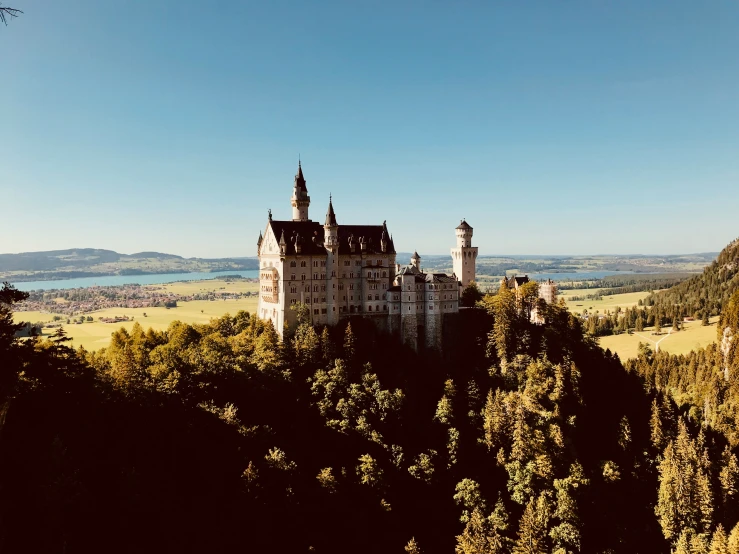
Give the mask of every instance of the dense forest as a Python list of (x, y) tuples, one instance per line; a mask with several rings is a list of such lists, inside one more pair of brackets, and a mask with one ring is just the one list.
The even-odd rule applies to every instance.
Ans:
[(243, 312), (201, 325), (172, 324), (165, 333), (141, 328), (115, 331), (109, 347), (94, 353), (67, 348), (62, 330), (50, 340), (16, 338), (11, 307), (26, 295), (7, 286), (0, 293), (0, 493), (0, 549), (4, 552), (218, 552), (227, 550), (289, 552), (627, 553), (700, 553), (739, 552), (739, 470), (736, 425), (739, 313), (739, 292), (721, 305), (720, 343), (685, 357), (642, 350), (638, 359), (625, 362), (599, 348), (580, 320), (560, 305), (543, 307), (544, 325), (529, 324), (530, 303), (504, 288), (463, 312), (442, 356), (411, 351), (360, 318), (333, 328), (312, 328), (299, 306), (299, 325), (281, 342), (271, 325)]

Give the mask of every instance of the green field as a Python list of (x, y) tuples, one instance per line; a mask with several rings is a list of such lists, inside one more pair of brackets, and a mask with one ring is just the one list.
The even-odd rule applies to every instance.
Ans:
[(655, 347), (654, 341), (662, 339), (659, 345), (659, 350), (675, 354), (682, 354), (708, 345), (717, 339), (716, 325), (719, 317), (712, 317), (710, 326), (702, 326), (700, 321), (687, 322), (683, 324), (683, 329), (677, 332), (673, 332), (668, 336), (669, 327), (663, 327), (663, 333), (659, 336), (652, 335), (653, 328), (648, 327), (638, 335), (634, 333), (630, 335), (624, 334), (602, 337), (598, 340), (602, 348), (618, 353), (619, 357), (623, 360), (637, 356), (639, 342), (647, 342), (654, 351)]
[[(64, 324), (63, 327), (72, 340), (69, 344), (74, 347), (82, 346), (89, 350), (96, 350), (108, 345), (112, 332), (122, 327), (130, 330), (137, 321), (145, 329), (165, 330), (171, 322), (178, 320), (189, 324), (196, 323), (207, 323), (212, 319), (228, 314), (235, 315), (240, 309), (254, 314), (257, 310), (258, 296), (235, 300), (203, 300), (187, 302), (179, 302), (176, 308), (153, 307), (145, 308), (112, 308), (89, 313), (96, 321), (79, 324)], [(205, 293), (210, 291), (247, 292), (254, 292), (258, 290), (258, 283), (241, 281), (231, 283), (221, 280), (215, 281), (197, 281), (151, 286), (165, 288), (179, 294)], [(44, 312), (18, 312), (14, 314), (15, 321), (51, 322), (55, 314)], [(113, 317), (115, 316), (133, 317), (133, 321), (114, 323), (101, 323), (99, 317)], [(44, 329), (44, 336), (51, 336), (57, 329)], [(63, 322), (68, 316), (63, 316)]]
[(574, 313), (582, 313), (586, 308), (589, 314), (597, 311), (602, 314), (610, 310), (612, 313), (618, 307), (624, 308), (636, 306), (639, 300), (642, 300), (650, 294), (648, 291), (602, 296), (602, 300), (569, 300), (574, 296), (579, 296), (583, 297), (598, 292), (593, 289), (574, 289), (559, 292), (559, 297), (565, 299), (568, 309)]

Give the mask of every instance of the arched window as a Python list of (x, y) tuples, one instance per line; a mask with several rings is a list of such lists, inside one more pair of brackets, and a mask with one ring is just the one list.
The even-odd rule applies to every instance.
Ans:
[(291, 261), (290, 263), (290, 267), (296, 267), (296, 263), (295, 261)]

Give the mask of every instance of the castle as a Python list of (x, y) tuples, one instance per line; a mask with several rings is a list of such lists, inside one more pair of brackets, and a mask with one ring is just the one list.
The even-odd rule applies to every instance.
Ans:
[(478, 249), (472, 246), (473, 229), (464, 219), (456, 229), (457, 244), (451, 251), (453, 262), (453, 275), (424, 272), (421, 268), (421, 259), (417, 252), (412, 256), (410, 265), (402, 267), (396, 261), (394, 242), (385, 222), (380, 225), (339, 225), (330, 197), (324, 225), (309, 219), (310, 199), (300, 161), (291, 199), (292, 220), (274, 220), (270, 210), (264, 234), (260, 233), (257, 245), (260, 270), (260, 289), (258, 317), (271, 321), (281, 337), (286, 327), (295, 329), (298, 314), (291, 307), (299, 303), (307, 305), (313, 325), (335, 325), (343, 318), (358, 316), (371, 319), (380, 328), (400, 336), (405, 343), (416, 349), (441, 349), (443, 327), (459, 310), (459, 300), (462, 289), (475, 279), (475, 266)]

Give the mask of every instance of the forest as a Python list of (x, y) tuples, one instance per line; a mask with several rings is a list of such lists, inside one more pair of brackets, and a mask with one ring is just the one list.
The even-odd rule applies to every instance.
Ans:
[(535, 294), (522, 299), (504, 287), (465, 311), (443, 356), (410, 350), (359, 317), (332, 328), (314, 328), (299, 305), (298, 325), (281, 341), (272, 326), (243, 311), (199, 326), (173, 322), (166, 331), (117, 330), (109, 347), (96, 352), (69, 349), (63, 330), (49, 340), (17, 337), (11, 309), (27, 295), (6, 284), (0, 292), (0, 486), (0, 549), (4, 552), (196, 552), (247, 551), (292, 552), (622, 553), (633, 552), (700, 554), (739, 552), (739, 464), (736, 447), (739, 296), (734, 287), (734, 242), (703, 275), (654, 296), (653, 306), (670, 307), (671, 299), (721, 316), (716, 345), (681, 357), (644, 349), (637, 359), (625, 361), (599, 347), (581, 320), (561, 305), (538, 305), (545, 322), (537, 326), (528, 320)]

